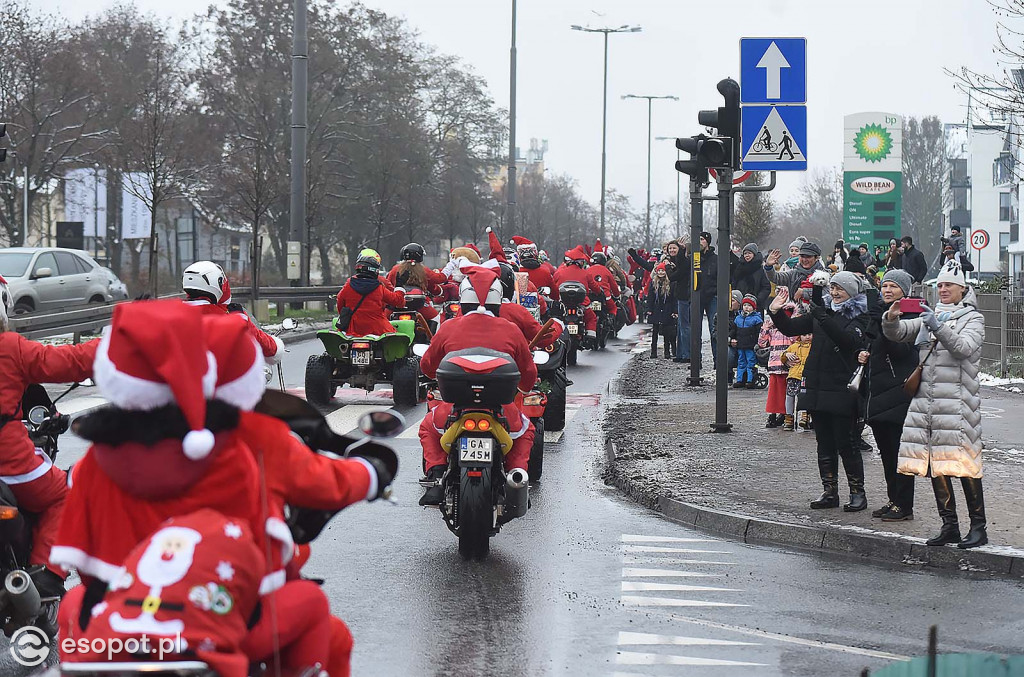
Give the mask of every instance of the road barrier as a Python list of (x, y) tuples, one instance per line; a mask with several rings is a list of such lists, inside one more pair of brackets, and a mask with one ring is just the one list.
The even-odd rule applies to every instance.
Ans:
[[(11, 325), (13, 330), (30, 339), (41, 339), (66, 334), (79, 334), (85, 332), (95, 332), (110, 324), (115, 304), (92, 304), (77, 309), (50, 313), (32, 313), (11, 317)], [(259, 289), (259, 298), (279, 302), (301, 302), (333, 300), (338, 291), (337, 287), (318, 286), (316, 287), (263, 287)], [(233, 300), (246, 301), (251, 297), (251, 290), (245, 289), (233, 293)], [(165, 296), (160, 298), (183, 298), (182, 294)]]

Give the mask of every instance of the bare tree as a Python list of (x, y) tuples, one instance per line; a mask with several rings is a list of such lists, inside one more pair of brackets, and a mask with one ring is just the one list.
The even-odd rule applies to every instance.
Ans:
[(947, 168), (944, 130), (941, 122), (935, 115), (918, 120), (912, 117), (905, 119), (903, 131), (902, 178), (902, 214), (903, 234), (912, 236), (915, 243), (930, 261), (938, 252), (939, 239), (942, 234), (942, 216), (947, 197), (944, 191)]
[[(743, 246), (749, 243), (755, 243), (761, 246), (767, 245), (776, 229), (775, 218), (775, 204), (768, 192), (745, 192), (740, 194), (736, 205), (733, 229), (733, 240), (736, 245)], [(765, 182), (763, 173), (755, 171), (745, 184), (752, 186), (763, 186)]]
[(824, 251), (830, 249), (831, 243), (843, 236), (843, 198), (842, 173), (836, 168), (819, 169), (808, 172), (797, 196), (782, 209), (777, 219), (776, 243), (785, 250), (789, 243), (799, 236), (803, 236), (820, 245)]

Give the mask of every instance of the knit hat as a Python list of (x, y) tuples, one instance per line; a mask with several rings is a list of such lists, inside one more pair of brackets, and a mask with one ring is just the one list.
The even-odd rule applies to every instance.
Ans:
[(807, 240), (801, 236), (792, 242), (789, 247), (790, 249), (795, 248), (800, 249)]
[(216, 360), (217, 370), (217, 382), (213, 398), (225, 402), (245, 411), (251, 411), (262, 397), (266, 384), (264, 369), (265, 361), (259, 348), (250, 332), (248, 319), (238, 314), (225, 315), (206, 315), (203, 320), (208, 348)]
[(742, 292), (738, 290), (733, 290), (731, 293), (732, 300), (738, 304), (742, 303), (743, 296)]
[(866, 274), (866, 268), (861, 258), (855, 255), (851, 255), (847, 260), (845, 264), (844, 270), (853, 273)]
[(857, 296), (861, 291), (861, 286), (860, 279), (850, 271), (842, 271), (831, 277), (830, 284), (839, 286), (842, 289), (851, 297)]
[(805, 256), (821, 256), (821, 250), (819, 246), (812, 242), (805, 242), (800, 245), (800, 255)]
[(959, 233), (957, 234), (961, 233), (961, 227), (959, 226), (953, 225), (955, 226), (951, 226), (951, 234), (954, 232)]
[(898, 285), (906, 296), (911, 293), (911, 288), (913, 283), (913, 279), (911, 275), (905, 271), (900, 269), (891, 269), (886, 272), (882, 278), (882, 283), (888, 282), (892, 282)]
[(963, 271), (959, 263), (955, 259), (951, 259), (946, 262), (938, 276), (937, 283), (942, 283), (944, 282), (956, 284), (963, 287), (967, 286)]
[(748, 294), (742, 297), (741, 306), (749, 304), (752, 305), (755, 310), (758, 308), (758, 304), (757, 299), (754, 295)]
[(139, 303), (119, 304), (114, 308), (112, 326), (105, 331), (97, 351), (94, 366), (94, 379), (100, 391), (113, 405), (126, 410), (151, 410), (175, 403), (181, 410), (190, 430), (182, 441), (183, 453), (191, 460), (203, 459), (213, 450), (215, 442), (213, 433), (204, 427), (206, 415), (206, 399), (213, 395), (217, 379), (216, 359), (207, 349), (201, 311), (178, 300), (155, 300)]
[(742, 248), (742, 253), (750, 252), (755, 255), (759, 253), (759, 249), (756, 243), (749, 243)]
[(711, 233), (707, 231), (700, 232), (700, 239), (704, 240), (708, 243), (709, 247), (713, 242), (712, 238)]

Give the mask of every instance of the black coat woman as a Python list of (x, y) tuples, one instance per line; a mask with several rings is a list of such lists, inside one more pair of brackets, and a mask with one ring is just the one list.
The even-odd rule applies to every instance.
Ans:
[(897, 473), (901, 437), (911, 400), (904, 391), (903, 385), (919, 363), (919, 349), (912, 344), (895, 342), (885, 337), (881, 327), (883, 311), (910, 294), (913, 278), (903, 270), (892, 269), (883, 276), (881, 292), (884, 307), (876, 306), (870, 309), (871, 320), (867, 334), (871, 345), (858, 355), (859, 364), (867, 364), (866, 393), (866, 419), (873, 432), (881, 457), (886, 485), (888, 502), (880, 508), (872, 512), (872, 516), (890, 522), (913, 519), (914, 477)]
[(793, 337), (812, 333), (812, 341), (804, 372), (805, 389), (799, 395), (798, 408), (811, 412), (814, 422), (819, 471), (824, 493), (809, 504), (813, 510), (839, 507), (838, 478), (838, 463), (842, 459), (850, 491), (850, 500), (843, 508), (848, 512), (864, 510), (867, 506), (862, 457), (852, 447), (851, 432), (858, 409), (858, 396), (850, 392), (849, 382), (855, 369), (857, 355), (866, 345), (866, 332), (869, 320), (866, 295), (861, 291), (860, 280), (852, 273), (844, 271), (832, 276), (827, 297), (823, 292), (823, 286), (827, 279), (827, 273), (817, 273), (810, 278), (814, 288), (809, 314), (791, 318), (781, 311), (789, 296), (787, 288), (780, 287), (770, 307), (771, 316), (777, 328), (785, 335)]

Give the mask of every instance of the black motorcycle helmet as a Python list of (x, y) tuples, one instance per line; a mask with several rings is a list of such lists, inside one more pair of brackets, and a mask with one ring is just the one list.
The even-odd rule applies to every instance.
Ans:
[(425, 250), (419, 243), (409, 243), (402, 248), (400, 254), (400, 259), (404, 261), (408, 260), (422, 263), (425, 255)]
[(504, 299), (510, 301), (513, 299), (516, 284), (515, 277), (515, 270), (510, 264), (499, 262), (498, 266), (500, 271), (499, 277), (502, 287), (502, 294)]
[(591, 263), (595, 265), (607, 265), (607, 257), (604, 253), (600, 252), (595, 252), (592, 256)]
[(379, 275), (381, 271), (381, 264), (374, 257), (365, 255), (359, 257), (355, 265), (355, 276), (361, 278), (376, 279)]

